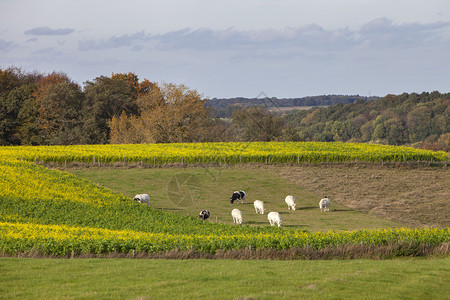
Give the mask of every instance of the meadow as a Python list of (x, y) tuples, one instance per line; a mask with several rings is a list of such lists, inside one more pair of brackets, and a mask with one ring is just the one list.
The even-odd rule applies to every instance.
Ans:
[(200, 298), (213, 299), (301, 299), (447, 299), (449, 290), (448, 285), (448, 277), (450, 270), (450, 257), (439, 259), (425, 259), (421, 258), (381, 260), (321, 260), (317, 261), (303, 260), (278, 261), (272, 260), (200, 260), (120, 259), (36, 259), (0, 258), (0, 294), (3, 299), (147, 299), (196, 299)]
[[(135, 149), (136, 145), (101, 146), (47, 147), (23, 147), (3, 147), (0, 152), (4, 159), (0, 164), (0, 195), (1, 199), (0, 234), (0, 250), (7, 255), (18, 253), (36, 253), (46, 256), (59, 256), (63, 257), (88, 254), (129, 253), (155, 253), (174, 250), (183, 251), (190, 250), (214, 254), (218, 251), (245, 249), (283, 249), (308, 248), (320, 250), (329, 247), (363, 244), (370, 246), (391, 246), (392, 256), (413, 255), (425, 246), (427, 250), (449, 241), (449, 228), (399, 228), (401, 224), (385, 220), (350, 209), (336, 203), (331, 214), (322, 214), (316, 209), (319, 195), (310, 193), (295, 185), (265, 173), (252, 170), (203, 168), (191, 169), (192, 173), (181, 172), (177, 169), (151, 169), (141, 172), (113, 174), (109, 172), (100, 176), (114, 182), (107, 189), (108, 183), (100, 182), (96, 185), (86, 179), (64, 172), (45, 168), (27, 161), (39, 161), (61, 162), (59, 151), (65, 148), (65, 157), (82, 162), (93, 153), (106, 152), (110, 161), (115, 158), (121, 161), (123, 149)], [(417, 155), (430, 155), (437, 158), (441, 153), (411, 150), (404, 147), (395, 148), (353, 144), (345, 146), (356, 154), (364, 153), (370, 158), (381, 152), (392, 158), (407, 157), (405, 151), (417, 153), (410, 158), (415, 160)], [(230, 226), (228, 196), (235, 189), (245, 189), (249, 194), (248, 204), (240, 206), (245, 216), (244, 226)], [(265, 216), (252, 213), (252, 202), (257, 199), (265, 200), (267, 210), (281, 211), (283, 218), (283, 228), (268, 227)], [(277, 151), (287, 157), (294, 143), (247, 143), (245, 150), (252, 154), (254, 148), (274, 148), (271, 157), (277, 157)], [(219, 143), (210, 145), (194, 144), (157, 146), (173, 154), (174, 146), (197, 154), (190, 157), (202, 157), (197, 153), (225, 145)], [(282, 201), (287, 193), (296, 195), (299, 202), (299, 211), (288, 211)], [(305, 147), (315, 147), (327, 153), (345, 144), (338, 143), (301, 143)], [(151, 208), (131, 200), (134, 193), (144, 193), (152, 194)], [(212, 211), (212, 219), (204, 223), (197, 218), (198, 210), (208, 208)], [(136, 182), (127, 186), (132, 190), (120, 190), (119, 182), (125, 183)], [(140, 145), (142, 149), (154, 149), (154, 145)], [(227, 160), (237, 156), (233, 153), (227, 153)], [(234, 142), (225, 146), (235, 148), (239, 146)], [(313, 153), (308, 156), (312, 160), (319, 154)], [(171, 213), (179, 209), (184, 213)], [(81, 148), (85, 149), (83, 153), (76, 152)], [(83, 177), (90, 177), (86, 174), (79, 173)], [(143, 179), (149, 184), (142, 185)]]
[[(238, 165), (240, 166), (214, 167), (156, 168), (140, 168), (114, 167), (68, 168), (67, 171), (101, 186), (114, 190), (129, 198), (137, 194), (145, 192), (152, 195), (151, 206), (158, 209), (188, 216), (196, 216), (203, 209), (209, 210), (211, 214), (209, 221), (232, 225), (231, 210), (238, 207), (244, 215), (244, 224), (255, 226), (268, 226), (267, 212), (278, 210), (281, 214), (284, 228), (303, 230), (313, 232), (334, 230), (335, 231), (402, 227), (401, 223), (380, 218), (364, 212), (351, 209), (334, 201), (330, 215), (321, 213), (317, 205), (322, 195), (302, 187), (281, 177), (269, 167), (260, 168), (255, 166)], [(231, 193), (236, 190), (245, 190), (248, 198), (244, 204), (230, 204)], [(289, 194), (295, 195), (297, 203), (297, 211), (288, 211), (283, 198)], [(266, 212), (264, 215), (256, 214), (253, 205), (253, 200), (264, 200)]]
[[(270, 171), (266, 163), (309, 164), (345, 160), (361, 160), (365, 152), (369, 163), (424, 160), (445, 161), (442, 153), (404, 149), (351, 145), (354, 155), (343, 156), (337, 149), (332, 156), (330, 151), (345, 144), (321, 144), (325, 149), (310, 154), (295, 152), (291, 143), (286, 143), (283, 154), (281, 143), (247, 145), (237, 154), (218, 145), (206, 145), (209, 154), (198, 155), (198, 150), (205, 151), (200, 144), (177, 145), (184, 156), (168, 159), (175, 151), (168, 145), (161, 146), (164, 150), (143, 146), (133, 157), (134, 145), (57, 147), (0, 147), (0, 247), (1, 293), (7, 297), (84, 298), (167, 298), (167, 294), (179, 298), (210, 296), (209, 291), (215, 290), (214, 298), (232, 299), (240, 297), (268, 299), (279, 296), (285, 298), (317, 298), (376, 297), (440, 298), (449, 290), (440, 288), (448, 276), (450, 231), (448, 227), (405, 227), (402, 222), (388, 219), (334, 202), (330, 213), (320, 213), (317, 202), (323, 195)], [(233, 205), (243, 210), (245, 226), (232, 225), (230, 195), (236, 188), (248, 191), (248, 203)], [(267, 209), (281, 211), (283, 222), (282, 228), (268, 226), (266, 215), (256, 215), (251, 202), (256, 199), (265, 200)], [(284, 195), (293, 193), (298, 201), (298, 211), (288, 211), (284, 203)], [(138, 193), (148, 193), (151, 197), (150, 207), (134, 202), (131, 197)], [(211, 209), (211, 220), (201, 221), (196, 214), (203, 208)], [(306, 261), (307, 259), (371, 258), (376, 260), (338, 260)], [(198, 258), (190, 260), (129, 259), (129, 258)], [(240, 280), (244, 277), (242, 287), (230, 293), (230, 287)], [(48, 260), (41, 257), (64, 258), (87, 258), (91, 259)], [(33, 162), (41, 162), (63, 170), (50, 169)], [(256, 155), (255, 147), (264, 147), (266, 152)], [(136, 278), (137, 274), (144, 274), (145, 281)], [(248, 163), (258, 163), (253, 167), (242, 167)], [(291, 277), (294, 285), (281, 278)], [(32, 260), (16, 257), (33, 257), (42, 259)], [(117, 257), (112, 260), (95, 258)], [(315, 143), (306, 147), (321, 147)], [(240, 147), (230, 143), (231, 149)], [(379, 292), (381, 284), (386, 292)]]

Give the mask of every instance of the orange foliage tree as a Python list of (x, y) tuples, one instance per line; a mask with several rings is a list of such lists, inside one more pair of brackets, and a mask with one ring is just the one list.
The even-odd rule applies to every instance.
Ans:
[(112, 119), (110, 123), (111, 131), (111, 143), (160, 143), (183, 142), (191, 142), (204, 141), (208, 134), (208, 130), (211, 120), (209, 116), (209, 112), (202, 97), (196, 90), (192, 90), (183, 85), (169, 84), (155, 85), (147, 92), (138, 97), (137, 102), (140, 111), (138, 116), (128, 116), (123, 113), (118, 117)]

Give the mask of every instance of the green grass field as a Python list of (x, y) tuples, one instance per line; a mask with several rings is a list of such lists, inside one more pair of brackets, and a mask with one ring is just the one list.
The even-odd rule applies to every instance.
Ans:
[[(196, 216), (203, 209), (208, 209), (211, 213), (210, 221), (223, 223), (232, 224), (231, 210), (236, 207), (242, 210), (245, 225), (268, 225), (267, 212), (276, 211), (280, 212), (284, 227), (303, 229), (310, 231), (349, 230), (400, 227), (401, 224), (374, 216), (364, 212), (356, 211), (333, 202), (329, 213), (320, 212), (318, 205), (319, 200), (324, 196), (313, 193), (278, 176), (270, 168), (242, 166), (235, 166), (224, 168), (214, 167), (204, 168), (177, 168), (133, 169), (119, 168), (71, 169), (67, 170), (83, 178), (86, 178), (95, 183), (109, 188), (131, 198), (136, 194), (145, 193), (150, 194), (152, 207), (171, 211), (182, 214)], [(247, 192), (247, 199), (245, 204), (231, 204), (229, 198), (234, 190), (243, 190)], [(292, 195), (296, 198), (297, 206), (297, 211), (289, 211), (283, 199), (288, 195)], [(253, 200), (261, 200), (265, 202), (266, 213), (262, 215), (256, 214), (253, 205)], [(175, 185), (178, 179), (179, 186)]]
[(349, 260), (296, 261), (242, 260), (163, 260), (119, 259), (32, 259), (0, 258), (0, 298), (5, 299), (195, 299), (398, 299), (449, 299), (450, 257), (441, 259)]
[[(383, 260), (288, 260), (176, 260), (107, 258), (77, 259), (50, 259), (0, 258), (0, 299), (32, 299), (36, 298), (55, 299), (81, 298), (86, 299), (189, 299), (198, 298), (221, 299), (449, 299), (450, 257), (433, 256), (432, 258), (406, 258)], [(330, 213), (321, 213), (317, 203), (323, 195), (307, 190), (301, 184), (295, 184), (280, 176), (274, 170), (263, 165), (239, 165), (224, 167), (152, 168), (109, 167), (69, 168), (65, 170), (131, 198), (138, 193), (150, 194), (152, 207), (184, 215), (197, 216), (201, 209), (211, 210), (210, 222), (232, 224), (231, 209), (238, 206), (244, 214), (244, 224), (255, 226), (268, 226), (267, 215), (256, 215), (252, 203), (257, 199), (265, 201), (267, 211), (280, 211), (283, 221), (283, 227), (313, 231), (348, 230), (401, 227), (402, 224), (349, 208), (333, 201)], [(248, 195), (247, 203), (231, 205), (229, 199), (233, 190), (245, 190)], [(283, 198), (290, 193), (296, 197), (298, 210), (289, 212)], [(94, 193), (90, 200), (94, 203), (99, 200)], [(147, 207), (135, 205), (147, 213)]]

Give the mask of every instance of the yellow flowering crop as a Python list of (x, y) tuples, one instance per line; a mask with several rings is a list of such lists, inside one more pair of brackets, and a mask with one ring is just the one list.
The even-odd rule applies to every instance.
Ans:
[(111, 162), (115, 161), (156, 163), (179, 162), (193, 163), (198, 162), (264, 162), (268, 160), (275, 162), (365, 160), (369, 161), (386, 160), (422, 160), (426, 159), (445, 160), (445, 153), (420, 150), (410, 148), (360, 144), (326, 143), (274, 143), (222, 143), (131, 145), (101, 145), (18, 147), (0, 147), (0, 253), (12, 254), (30, 251), (36, 251), (45, 255), (67, 256), (73, 253), (128, 253), (132, 251), (153, 253), (171, 250), (194, 250), (214, 253), (219, 250), (240, 249), (250, 246), (254, 249), (283, 249), (307, 247), (314, 249), (352, 244), (383, 245), (402, 243), (417, 245), (437, 245), (450, 242), (450, 232), (448, 228), (438, 229), (429, 228), (417, 229), (402, 228), (394, 229), (310, 233), (305, 231), (271, 227), (232, 226), (210, 222), (202, 222), (196, 218), (183, 216), (143, 206), (114, 192), (68, 173), (47, 169), (31, 162), (36, 161), (52, 161)]
[(35, 250), (47, 255), (54, 255), (67, 256), (74, 252), (78, 253), (95, 253), (99, 254), (116, 252), (127, 253), (134, 251), (151, 253), (172, 250), (182, 250), (193, 249), (213, 253), (221, 248), (225, 250), (245, 248), (251, 245), (253, 249), (262, 248), (287, 249), (297, 247), (308, 247), (315, 249), (351, 244), (388, 245), (398, 243), (436, 244), (449, 242), (449, 229), (409, 229), (405, 228), (381, 230), (370, 230), (343, 232), (314, 233), (291, 231), (286, 231), (274, 233), (234, 234), (217, 235), (213, 234), (179, 234), (138, 232), (130, 230), (114, 230), (86, 227), (76, 227), (61, 225), (47, 225), (0, 222), (0, 251), (10, 254)]
[(281, 163), (310, 162), (340, 162), (353, 160), (370, 161), (410, 161), (419, 160), (428, 161), (432, 160), (441, 161), (446, 160), (446, 153), (442, 151), (433, 151), (416, 149), (408, 147), (367, 144), (334, 142), (330, 143), (320, 142), (233, 142), (231, 143), (192, 143), (158, 144), (108, 145), (41, 146), (28, 146), (0, 147), (0, 159), (14, 159), (18, 160), (56, 162), (62, 163), (76, 161), (88, 163), (133, 162), (141, 162), (150, 164), (179, 163), (200, 163), (216, 162), (227, 163), (250, 162), (277, 162)]

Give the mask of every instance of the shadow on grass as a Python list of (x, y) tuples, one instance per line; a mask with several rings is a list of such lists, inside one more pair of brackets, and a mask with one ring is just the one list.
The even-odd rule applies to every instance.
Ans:
[(282, 227), (294, 228), (298, 228), (303, 227), (305, 228), (310, 226), (309, 225), (303, 224), (300, 224), (296, 225), (282, 225)]
[(318, 205), (317, 207), (315, 206), (308, 206), (306, 207), (301, 207), (296, 209), (299, 210), (306, 210), (319, 209)]
[(268, 220), (267, 222), (265, 222), (249, 221), (247, 222), (246, 223), (246, 224), (253, 225), (258, 225), (256, 224), (262, 225), (269, 224)]

